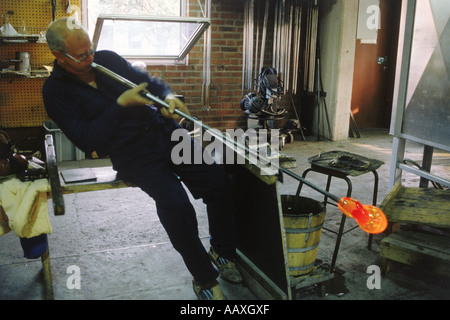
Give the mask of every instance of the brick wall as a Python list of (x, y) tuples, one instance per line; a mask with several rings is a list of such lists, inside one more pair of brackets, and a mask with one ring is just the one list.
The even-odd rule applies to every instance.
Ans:
[[(166, 81), (176, 93), (184, 96), (187, 105), (192, 114), (211, 127), (221, 130), (229, 128), (246, 128), (247, 120), (239, 105), (242, 98), (243, 31), (244, 13), (244, 0), (212, 0), (211, 15), (211, 43), (210, 106), (205, 106), (202, 102), (203, 67), (203, 50), (204, 38), (202, 37), (190, 52), (188, 56), (189, 61), (187, 65), (169, 66), (149, 66), (148, 69), (151, 75), (159, 77)], [(269, 17), (267, 31), (266, 50), (264, 67), (271, 67), (272, 55), (273, 17)], [(203, 17), (197, 0), (189, 0), (189, 15)], [(260, 13), (259, 22), (263, 20), (265, 1), (255, 1), (255, 14)], [(279, 106), (290, 110), (290, 97), (283, 97)], [(288, 118), (293, 118), (291, 113)], [(251, 91), (247, 90), (244, 95)], [(257, 5), (261, 6), (259, 11)], [(200, 1), (203, 5), (205, 1)]]
[[(188, 55), (189, 65), (171, 66), (152, 66), (148, 68), (151, 75), (160, 77), (170, 84), (173, 90), (178, 94), (184, 95), (186, 103), (192, 114), (211, 127), (219, 129), (233, 128), (245, 126), (246, 120), (239, 105), (242, 98), (241, 86), (242, 64), (243, 5), (245, 1), (237, 0), (218, 1), (213, 0), (211, 10), (211, 54), (210, 58), (211, 70), (210, 105), (205, 107), (202, 103), (203, 63), (203, 47), (204, 41), (202, 37)], [(197, 0), (189, 0), (189, 16), (202, 16)]]

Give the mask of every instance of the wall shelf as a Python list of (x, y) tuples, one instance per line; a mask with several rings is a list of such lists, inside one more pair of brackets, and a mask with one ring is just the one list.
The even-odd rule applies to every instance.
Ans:
[(12, 44), (25, 43), (35, 43), (39, 40), (40, 36), (39, 34), (33, 34), (31, 35), (20, 35), (10, 36), (0, 35), (0, 43), (8, 44), (8, 43)]
[(32, 70), (28, 73), (20, 71), (8, 70), (6, 70), (0, 71), (0, 78), (3, 79), (8, 79), (25, 78), (29, 79), (40, 78), (45, 78), (49, 76), (50, 74), (49, 70), (40, 69), (42, 70)]

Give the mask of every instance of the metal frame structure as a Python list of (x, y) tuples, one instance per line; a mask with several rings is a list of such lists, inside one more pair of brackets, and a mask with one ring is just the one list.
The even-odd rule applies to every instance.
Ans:
[(133, 55), (123, 55), (124, 58), (137, 58), (163, 60), (172, 60), (179, 61), (185, 58), (189, 52), (197, 42), (211, 23), (209, 18), (184, 17), (139, 16), (129, 15), (100, 15), (97, 19), (97, 21), (94, 33), (93, 40), (94, 48), (97, 48), (104, 22), (107, 20), (118, 21), (142, 21), (149, 22), (172, 23), (182, 23), (195, 24), (198, 26), (189, 40), (177, 55), (167, 56), (145, 55), (145, 54), (137, 56)]
[[(392, 119), (391, 130), (394, 136), (393, 141), (392, 158), (390, 172), (389, 188), (392, 188), (397, 182), (401, 180), (402, 170), (408, 171), (421, 177), (420, 187), (426, 187), (429, 180), (450, 187), (450, 181), (432, 174), (430, 172), (433, 153), (433, 148), (438, 148), (446, 151), (450, 151), (450, 146), (443, 142), (429, 140), (417, 135), (404, 132), (404, 117), (407, 104), (407, 97), (410, 78), (411, 63), (411, 59), (413, 52), (413, 47), (417, 1), (415, 0), (408, 0), (404, 5), (403, 12), (404, 18), (401, 35), (403, 31), (403, 47), (399, 49), (399, 57), (400, 67), (397, 81), (398, 90), (397, 105), (393, 105), (394, 113)], [(424, 145), (423, 162), (423, 169), (418, 169), (410, 166), (403, 163), (407, 139)]]

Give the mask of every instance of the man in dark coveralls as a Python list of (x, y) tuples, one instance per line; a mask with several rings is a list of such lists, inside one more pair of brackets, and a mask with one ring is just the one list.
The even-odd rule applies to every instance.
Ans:
[[(235, 265), (236, 243), (232, 200), (229, 179), (220, 166), (203, 164), (174, 164), (171, 159), (171, 149), (177, 143), (171, 140), (171, 133), (180, 127), (175, 120), (178, 116), (174, 113), (175, 107), (189, 115), (185, 105), (175, 97), (168, 85), (135, 69), (125, 60), (111, 51), (93, 51), (91, 41), (85, 29), (68, 18), (62, 18), (52, 23), (46, 33), (47, 41), (55, 60), (53, 72), (43, 85), (43, 98), (48, 115), (76, 146), (88, 154), (95, 151), (101, 156), (109, 156), (120, 178), (139, 187), (155, 200), (158, 215), (174, 247), (181, 255), (193, 278), (193, 288), (199, 299), (226, 299), (216, 279), (218, 275), (232, 283), (241, 283), (242, 279)], [(196, 214), (181, 182), (185, 184), (195, 198), (202, 198), (207, 207), (212, 248), (207, 253), (198, 236)], [(116, 81), (107, 77), (90, 66), (93, 61), (139, 85), (129, 90)], [(159, 110), (138, 93), (144, 89), (168, 103), (171, 108)], [(202, 150), (198, 143), (191, 141), (192, 152)], [(212, 267), (211, 260), (217, 268)]]

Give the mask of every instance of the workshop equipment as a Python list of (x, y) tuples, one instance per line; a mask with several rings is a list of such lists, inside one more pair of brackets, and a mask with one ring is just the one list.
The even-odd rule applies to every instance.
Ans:
[[(356, 200), (346, 197), (340, 198), (322, 189), (306, 179), (287, 169), (273, 164), (278, 171), (286, 174), (300, 181), (339, 204), (339, 209), (346, 215), (352, 217), (365, 226), (371, 225), (362, 229), (369, 233), (379, 233), (384, 231), (383, 226), (387, 225), (387, 221), (383, 212), (377, 207), (362, 204)], [(175, 108), (175, 113), (184, 118), (199, 125), (220, 141), (221, 141), (227, 146), (238, 152), (254, 157), (254, 159), (264, 159), (264, 163), (271, 163), (263, 154), (259, 154), (231, 138), (215, 130), (193, 117)], [(130, 88), (137, 88), (136, 84), (106, 68), (92, 61), (91, 65), (94, 69)], [(160, 107), (169, 108), (169, 104), (145, 90), (141, 92), (144, 97), (154, 102)]]
[(31, 71), (30, 60), (30, 54), (29, 52), (25, 52), (17, 51), (16, 53), (16, 57), (15, 70), (23, 72), (28, 73)]
[(53, 135), (57, 161), (59, 162), (71, 160), (80, 160), (85, 159), (85, 153), (75, 146), (66, 136), (54, 121), (44, 121), (43, 126), (47, 133), (51, 133)]

